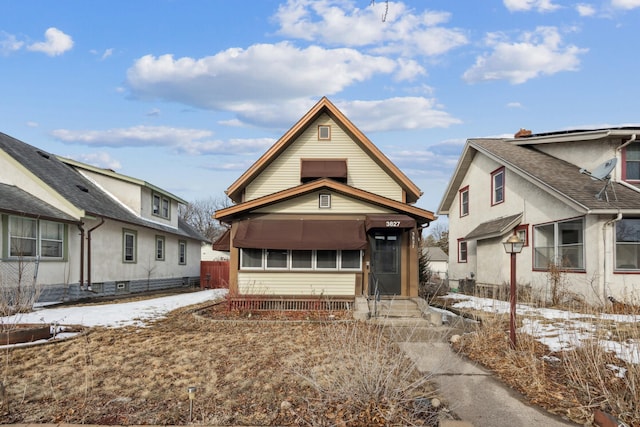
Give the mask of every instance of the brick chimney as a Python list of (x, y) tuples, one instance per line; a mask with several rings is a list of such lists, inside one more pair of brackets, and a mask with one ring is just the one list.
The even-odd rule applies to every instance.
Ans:
[(532, 135), (532, 131), (527, 129), (522, 128), (517, 132), (515, 133), (514, 138), (521, 138), (525, 137), (530, 136)]

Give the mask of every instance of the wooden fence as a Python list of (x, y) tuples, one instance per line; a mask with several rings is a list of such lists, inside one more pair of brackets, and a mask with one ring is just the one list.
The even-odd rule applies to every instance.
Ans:
[(229, 278), (229, 261), (201, 261), (200, 276), (200, 285), (202, 289), (209, 288), (228, 288)]

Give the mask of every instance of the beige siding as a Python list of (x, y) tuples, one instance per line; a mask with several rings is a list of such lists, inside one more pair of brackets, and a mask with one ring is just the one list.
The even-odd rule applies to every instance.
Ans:
[(259, 213), (299, 213), (336, 214), (355, 213), (359, 214), (378, 213), (391, 213), (391, 210), (381, 208), (371, 204), (350, 198), (341, 194), (331, 193), (331, 208), (319, 208), (319, 193), (326, 194), (328, 191), (318, 191), (294, 199), (279, 203), (260, 209), (253, 211)]
[(252, 272), (239, 271), (238, 275), (239, 293), (244, 294), (273, 295), (337, 296), (355, 296), (356, 273), (320, 273), (306, 272), (302, 273)]
[[(301, 159), (324, 158), (342, 158), (347, 159), (348, 176), (347, 184), (351, 186), (384, 196), (397, 201), (402, 201), (402, 188), (381, 168), (327, 115), (323, 115), (314, 122), (281, 154), (258, 176), (247, 186), (245, 194), (245, 201), (250, 200), (300, 185), (300, 171)], [(331, 140), (317, 140), (317, 125), (327, 125), (331, 125)]]

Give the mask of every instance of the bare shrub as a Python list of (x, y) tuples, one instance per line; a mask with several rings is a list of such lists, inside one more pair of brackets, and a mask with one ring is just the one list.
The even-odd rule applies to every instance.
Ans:
[(30, 312), (39, 298), (41, 293), (41, 288), (37, 281), (38, 259), (30, 260), (20, 257), (20, 258), (8, 260), (0, 260), (0, 316), (8, 316), (18, 313)]
[[(435, 396), (435, 391), (428, 382), (429, 377), (419, 374), (414, 362), (406, 356), (388, 334), (393, 332), (388, 328), (377, 324), (357, 322), (339, 323), (326, 323), (323, 328), (321, 341), (317, 344), (331, 350), (328, 358), (312, 360), (308, 359), (297, 360), (288, 369), (308, 383), (316, 393), (316, 397), (306, 398), (308, 417), (305, 421), (312, 425), (437, 425), (437, 412), (432, 408), (428, 409), (430, 398)], [(334, 408), (328, 414), (326, 408)]]

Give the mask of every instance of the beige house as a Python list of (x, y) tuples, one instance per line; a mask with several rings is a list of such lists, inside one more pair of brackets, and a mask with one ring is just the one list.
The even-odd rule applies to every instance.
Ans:
[[(56, 156), (4, 134), (0, 134), (0, 270), (6, 272), (19, 265), (38, 261), (38, 284), (43, 287), (42, 301), (56, 301), (114, 294), (147, 291), (193, 284), (199, 281), (201, 242), (205, 239), (178, 218), (178, 205), (186, 202), (173, 194), (144, 181)], [(10, 277), (5, 273), (2, 279), (10, 283)]]
[[(457, 288), (460, 280), (473, 277), (481, 284), (501, 285), (509, 283), (510, 273), (509, 255), (505, 253), (502, 242), (515, 232), (525, 244), (517, 258), (516, 271), (518, 285), (529, 285), (540, 298), (550, 300), (554, 291), (581, 296), (589, 301), (604, 303), (609, 296), (622, 300), (636, 300), (639, 296), (640, 245), (640, 142), (635, 141), (640, 128), (608, 128), (588, 131), (581, 130), (536, 134), (521, 131), (513, 138), (468, 140), (437, 212), (449, 217), (449, 277), (452, 288)], [(560, 272), (559, 280), (554, 280), (554, 272)]]
[(418, 254), (421, 229), (434, 219), (433, 213), (413, 206), (422, 193), (358, 128), (356, 128), (327, 98), (323, 98), (309, 111), (260, 158), (228, 188), (227, 194), (235, 205), (216, 212), (215, 218), (230, 226), (230, 289), (231, 293), (283, 296), (327, 296), (351, 298), (361, 295), (418, 296)]

